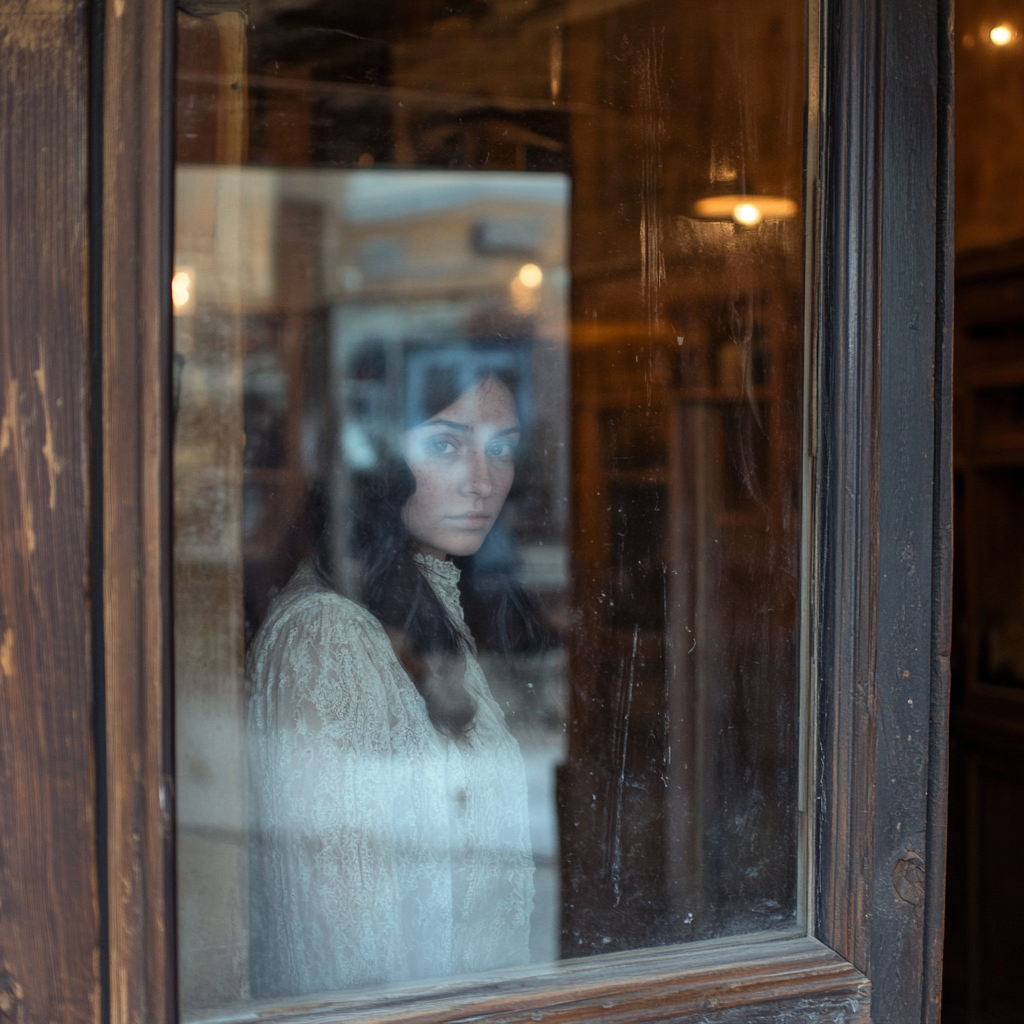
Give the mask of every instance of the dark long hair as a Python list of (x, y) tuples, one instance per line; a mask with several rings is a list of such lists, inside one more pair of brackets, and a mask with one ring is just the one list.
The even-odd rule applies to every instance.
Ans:
[[(415, 544), (402, 519), (402, 512), (416, 488), (414, 475), (404, 459), (391, 453), (375, 469), (355, 475), (349, 548), (358, 563), (362, 603), (381, 621), (400, 660), (422, 696), (430, 719), (436, 730), (453, 739), (463, 738), (471, 730), (477, 705), (464, 686), (466, 642), (457, 624), (450, 618), (417, 563)], [(470, 597), (473, 608), (467, 610), (467, 621), (481, 625), (503, 653), (540, 650), (546, 637), (536, 606), (507, 573), (487, 573), (486, 586), (475, 585), (474, 556), (454, 560), (465, 575), (460, 585), (464, 599)], [(424, 376), (415, 403), (407, 403), (407, 428), (432, 418), (476, 384), (489, 379), (504, 385), (517, 401), (518, 382), (512, 373), (489, 367), (471, 376), (441, 368)], [(320, 577), (335, 590), (338, 586), (331, 570), (327, 526), (322, 533), (315, 564)]]

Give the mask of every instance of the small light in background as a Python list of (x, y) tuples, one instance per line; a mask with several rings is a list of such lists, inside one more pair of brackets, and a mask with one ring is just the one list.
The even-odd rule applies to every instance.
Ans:
[(174, 273), (171, 283), (171, 295), (174, 315), (183, 315), (190, 314), (194, 311), (195, 303), (195, 277), (193, 269), (189, 267), (178, 267)]
[(700, 199), (694, 205), (694, 213), (698, 218), (708, 220), (731, 220), (744, 227), (755, 227), (764, 220), (779, 220), (791, 218), (798, 212), (798, 206), (795, 201), (781, 197), (758, 195), (730, 194), (711, 196)]
[(527, 263), (522, 266), (518, 273), (518, 281), (525, 287), (532, 290), (538, 288), (541, 284), (543, 280), (543, 273), (540, 267), (532, 263)]
[(524, 316), (534, 313), (538, 307), (539, 295), (539, 289), (544, 277), (543, 272), (539, 266), (533, 263), (527, 263), (522, 265), (510, 284), (510, 291), (516, 311)]
[(1005, 46), (1014, 40), (1015, 36), (1014, 28), (1006, 23), (995, 26), (989, 31), (989, 37), (992, 43), (997, 46)]
[(754, 226), (762, 221), (762, 213), (754, 203), (746, 202), (737, 205), (733, 211), (733, 219), (739, 224), (746, 226)]

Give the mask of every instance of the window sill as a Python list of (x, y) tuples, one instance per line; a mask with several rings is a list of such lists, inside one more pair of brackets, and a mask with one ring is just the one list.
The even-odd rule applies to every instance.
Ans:
[(763, 1021), (867, 1024), (870, 1020), (870, 983), (855, 967), (812, 937), (752, 937), (585, 958), (535, 968), (501, 972), (387, 992), (346, 993), (333, 1000), (263, 1002), (191, 1016), (188, 1024), (265, 1024), (269, 1021), (309, 1024), (380, 1021), (426, 1024), (490, 1021), (624, 1022), (675, 1020), (698, 1014), (702, 1024)]

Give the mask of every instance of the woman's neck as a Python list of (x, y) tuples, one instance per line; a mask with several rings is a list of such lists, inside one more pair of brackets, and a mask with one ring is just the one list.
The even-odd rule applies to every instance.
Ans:
[(420, 554), (437, 559), (439, 561), (447, 561), (449, 557), (448, 553), (441, 550), (417, 541), (414, 545), (414, 550)]

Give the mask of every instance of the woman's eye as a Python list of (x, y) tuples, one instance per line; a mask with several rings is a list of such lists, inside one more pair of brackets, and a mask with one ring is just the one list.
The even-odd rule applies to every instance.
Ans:
[(510, 459), (515, 456), (515, 445), (510, 442), (495, 442), (487, 447), (487, 453), (490, 457)]
[(445, 455), (455, 452), (455, 447), (450, 441), (443, 439), (433, 439), (427, 443), (428, 450), (431, 454), (440, 455)]

